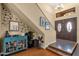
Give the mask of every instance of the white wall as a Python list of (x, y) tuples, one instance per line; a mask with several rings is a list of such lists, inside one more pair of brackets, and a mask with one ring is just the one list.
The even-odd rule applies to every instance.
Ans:
[[(47, 33), (46, 37), (48, 37), (48, 39), (46, 41), (46, 45), (48, 45), (55, 42), (56, 40), (56, 36), (55, 25), (55, 21), (54, 23), (55, 19), (55, 14), (51, 6), (47, 3), (38, 3), (38, 5), (41, 10), (45, 16), (49, 21), (51, 24), (51, 30), (47, 32), (44, 33), (46, 34)], [(48, 36), (49, 35), (51, 36)]]

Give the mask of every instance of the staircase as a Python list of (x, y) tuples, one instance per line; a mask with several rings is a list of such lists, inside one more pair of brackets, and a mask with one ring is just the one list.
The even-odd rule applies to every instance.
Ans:
[[(14, 13), (17, 15), (18, 15), (19, 19), (20, 18), (26, 23), (36, 32), (38, 33), (36, 34), (42, 34), (44, 37), (43, 41), (45, 42), (41, 45), (45, 48), (50, 44), (55, 41), (55, 37), (56, 39), (55, 35), (52, 35), (54, 33), (55, 34), (55, 28), (54, 30), (52, 26), (49, 31), (46, 31), (45, 28), (41, 27), (39, 23), (39, 20), (41, 16), (45, 17), (45, 16), (41, 11), (37, 5), (33, 3), (32, 3), (27, 4), (29, 3), (25, 4), (20, 3), (22, 4), (12, 3), (14, 4), (11, 3), (7, 4), (9, 3), (4, 4)], [(48, 36), (48, 34), (49, 34), (49, 35)], [(52, 38), (52, 39), (51, 40), (51, 38)]]
[[(22, 11), (23, 9), (21, 10), (16, 6), (16, 4), (2, 4), (5, 5), (13, 13), (19, 17), (23, 23), (27, 24), (30, 27), (31, 30), (36, 33), (37, 35), (42, 35), (43, 36), (43, 42), (44, 42), (44, 34), (43, 31), (40, 29), (40, 27), (38, 26), (39, 24), (36, 24), (38, 22), (34, 23), (35, 20), (32, 18), (33, 16), (29, 13), (29, 15), (27, 14), (27, 11), (25, 12), (27, 14), (26, 16), (23, 12), (23, 11)], [(44, 43), (41, 43), (42, 49), (44, 47)], [(31, 5), (31, 6), (28, 7), (28, 8), (31, 8), (32, 5), (31, 4), (29, 4), (26, 6)], [(36, 5), (33, 4), (35, 7), (36, 8)], [(36, 14), (34, 17), (38, 14)], [(29, 16), (31, 16), (29, 17)], [(24, 4), (23, 4), (24, 5)], [(20, 5), (19, 5), (20, 6)], [(22, 7), (22, 6), (21, 6)], [(28, 15), (28, 16), (27, 15)], [(32, 18), (32, 19), (31, 19)]]

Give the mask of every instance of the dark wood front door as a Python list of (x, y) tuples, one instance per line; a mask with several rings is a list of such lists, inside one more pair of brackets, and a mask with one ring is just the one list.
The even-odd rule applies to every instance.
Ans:
[(76, 18), (72, 18), (66, 19), (64, 21), (64, 27), (65, 25), (64, 30), (63, 34), (64, 32), (64, 39), (72, 41), (76, 41), (75, 42), (77, 41), (77, 36), (76, 38), (77, 34), (77, 18), (75, 17)]
[(55, 25), (56, 33), (56, 37), (57, 39), (61, 39), (68, 40), (76, 42), (77, 40), (77, 17), (73, 17), (75, 18), (70, 18), (62, 20), (55, 21)]
[(64, 38), (63, 35), (63, 20), (58, 20), (60, 21), (55, 21), (55, 25), (56, 33), (56, 38), (59, 39), (63, 39)]

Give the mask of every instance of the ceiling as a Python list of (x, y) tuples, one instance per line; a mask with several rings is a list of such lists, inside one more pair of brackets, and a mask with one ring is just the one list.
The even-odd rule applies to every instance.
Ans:
[[(58, 12), (63, 10), (71, 8), (79, 5), (78, 3), (48, 3), (47, 5), (49, 5), (52, 9), (54, 12)], [(62, 4), (64, 7), (63, 8), (59, 10), (60, 9), (57, 9), (55, 8), (59, 5)]]

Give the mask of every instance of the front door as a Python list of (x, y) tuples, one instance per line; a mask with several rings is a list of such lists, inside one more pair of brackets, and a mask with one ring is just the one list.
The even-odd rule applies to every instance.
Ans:
[(71, 18), (67, 19), (64, 20), (64, 27), (65, 25), (64, 30), (64, 37), (66, 40), (75, 41), (76, 43), (77, 39), (76, 41), (77, 37), (76, 38), (77, 34), (77, 21), (76, 16), (75, 18)]
[(63, 20), (57, 20), (59, 21), (55, 21), (55, 25), (56, 33), (56, 38), (59, 39), (64, 39), (63, 34), (64, 36), (63, 31)]

